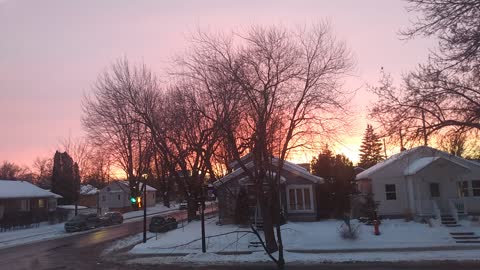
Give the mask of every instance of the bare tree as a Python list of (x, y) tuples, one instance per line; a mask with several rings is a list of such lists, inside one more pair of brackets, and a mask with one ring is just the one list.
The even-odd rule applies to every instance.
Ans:
[[(340, 120), (344, 105), (348, 100), (346, 93), (340, 90), (339, 78), (352, 68), (351, 56), (344, 43), (337, 41), (331, 33), (330, 27), (326, 24), (319, 24), (312, 28), (295, 31), (278, 27), (252, 27), (248, 32), (236, 35), (211, 35), (201, 32), (194, 38), (191, 53), (182, 59), (183, 74), (198, 83), (212, 102), (216, 118), (223, 132), (225, 147), (233, 159), (239, 163), (256, 187), (256, 195), (262, 211), (266, 246), (266, 250), (270, 253), (279, 249), (279, 259), (273, 258), (281, 268), (284, 264), (283, 251), (279, 219), (280, 211), (277, 203), (279, 183), (283, 163), (291, 149), (304, 145), (313, 139), (315, 135), (322, 134)], [(242, 151), (248, 151), (252, 153), (254, 168), (248, 169), (241, 158)], [(275, 162), (274, 155), (278, 157), (279, 162)], [(276, 225), (276, 238), (274, 231), (274, 222)], [(266, 184), (270, 189), (264, 190)]]
[(43, 188), (50, 189), (51, 187), (51, 182), (53, 166), (53, 159), (48, 157), (37, 157), (34, 162), (32, 166), (32, 170), (34, 175), (35, 181), (35, 183), (39, 186)]
[(407, 0), (410, 4), (408, 10), (422, 13), (408, 30), (401, 32), (405, 38), (413, 38), (419, 36), (434, 37), (439, 40), (438, 48), (430, 54), (428, 62), (424, 64), (419, 65), (417, 69), (404, 76), (403, 85), (397, 88), (392, 85), (392, 81), (389, 75), (383, 74), (379, 87), (372, 87), (373, 92), (378, 95), (379, 99), (369, 114), (384, 127), (386, 135), (397, 136), (403, 132), (411, 142), (423, 141), (426, 145), (428, 137), (444, 134), (447, 129), (462, 129), (463, 133), (476, 134), (480, 127), (480, 67), (479, 63), (480, 33), (480, 2), (467, 0), (452, 1), (448, 0)]
[(129, 96), (133, 90), (141, 86), (142, 80), (141, 74), (136, 73), (136, 70), (131, 70), (128, 64), (127, 60), (120, 60), (111, 66), (111, 69), (100, 76), (94, 89), (92, 98), (86, 96), (83, 106), (85, 116), (82, 120), (89, 137), (94, 143), (96, 148), (102, 149), (105, 152), (110, 153), (111, 160), (117, 165), (124, 170), (129, 182), (131, 192), (133, 196), (139, 196), (139, 183), (143, 174), (150, 172), (150, 164), (153, 155), (152, 144), (152, 138), (148, 129), (143, 125), (128, 101), (125, 97)]

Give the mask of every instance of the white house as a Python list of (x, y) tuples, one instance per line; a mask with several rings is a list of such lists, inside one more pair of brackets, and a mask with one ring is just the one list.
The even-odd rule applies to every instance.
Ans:
[(378, 214), (382, 216), (404, 216), (409, 213), (417, 217), (426, 216), (440, 217), (440, 215), (450, 215), (458, 219), (458, 215), (480, 214), (480, 163), (464, 159), (427, 146), (419, 146), (399, 153), (356, 175), (358, 191), (362, 194), (373, 193), (374, 200), (379, 202)]
[[(130, 210), (131, 204), (130, 200), (130, 196), (131, 192), (127, 181), (114, 181), (99, 191), (99, 205), (100, 209), (105, 210), (113, 210), (126, 211)], [(147, 194), (147, 207), (155, 206), (156, 199), (155, 192), (156, 194), (156, 189), (148, 185), (146, 186)], [(142, 184), (139, 185), (142, 187)]]

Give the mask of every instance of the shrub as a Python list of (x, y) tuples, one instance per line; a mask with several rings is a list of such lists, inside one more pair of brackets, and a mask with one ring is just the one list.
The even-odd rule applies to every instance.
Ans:
[(358, 239), (359, 235), (360, 228), (359, 225), (352, 225), (349, 217), (345, 217), (344, 219), (344, 223), (340, 226), (339, 231), (339, 233), (342, 239), (354, 240)]

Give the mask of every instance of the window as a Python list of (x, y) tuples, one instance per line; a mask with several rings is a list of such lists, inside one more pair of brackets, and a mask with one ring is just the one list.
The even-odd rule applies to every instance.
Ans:
[(457, 182), (457, 187), (458, 195), (460, 198), (463, 197), (468, 197), (469, 195), (468, 185), (468, 181), (459, 181), (461, 182)]
[(117, 195), (118, 200), (121, 200), (121, 195)]
[(102, 201), (105, 202), (106, 200), (106, 196), (104, 195), (102, 195)]
[(29, 211), (30, 209), (30, 201), (28, 200), (21, 200), (20, 203), (20, 210), (23, 211)]
[(440, 197), (440, 192), (439, 183), (430, 183), (430, 194), (432, 198), (436, 198)]
[(480, 196), (480, 180), (472, 180), (472, 192), (473, 196)]
[(385, 186), (386, 200), (396, 200), (396, 185), (394, 184), (386, 184)]
[(40, 208), (44, 208), (45, 206), (45, 200), (43, 199), (39, 199), (38, 202), (38, 207)]
[(296, 212), (313, 212), (313, 206), (312, 197), (313, 199), (312, 191), (312, 187), (309, 185), (292, 185), (287, 188), (288, 193), (287, 198), (289, 211)]

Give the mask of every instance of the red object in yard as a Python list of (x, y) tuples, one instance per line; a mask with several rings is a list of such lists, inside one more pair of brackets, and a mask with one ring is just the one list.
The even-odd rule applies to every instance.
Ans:
[(374, 228), (374, 234), (376, 235), (380, 235), (379, 227), (379, 223), (378, 220), (374, 220), (373, 222)]

